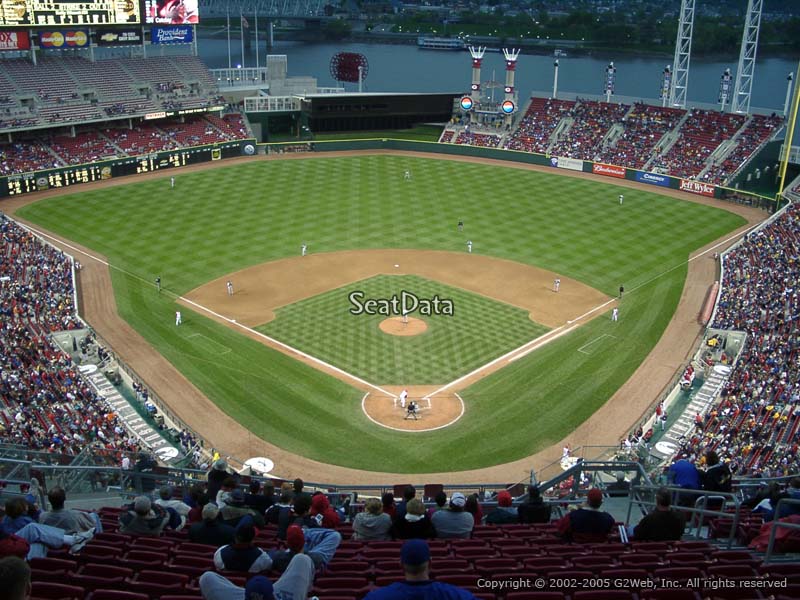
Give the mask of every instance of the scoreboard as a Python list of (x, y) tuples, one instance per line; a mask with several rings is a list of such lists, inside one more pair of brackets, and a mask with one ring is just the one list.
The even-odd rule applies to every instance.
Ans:
[(70, 26), (111, 25), (138, 24), (142, 22), (140, 0), (0, 0), (0, 27)]
[(66, 188), (74, 185), (110, 179), (117, 177), (182, 167), (188, 165), (253, 153), (255, 148), (252, 141), (245, 142), (236, 141), (216, 145), (161, 152), (143, 156), (109, 160), (94, 164), (60, 168), (47, 171), (0, 177), (0, 197), (19, 195), (42, 190)]

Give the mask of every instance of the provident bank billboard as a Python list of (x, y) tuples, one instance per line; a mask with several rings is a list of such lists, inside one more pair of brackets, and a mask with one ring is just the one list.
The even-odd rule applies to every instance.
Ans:
[(25, 50), (30, 49), (30, 40), (27, 31), (0, 31), (0, 51)]
[(670, 179), (669, 177), (653, 173), (637, 171), (635, 175), (635, 180), (644, 183), (666, 187), (670, 187)]
[(680, 186), (680, 190), (700, 195), (711, 197), (715, 196), (715, 186), (707, 183), (691, 180), (681, 179)]
[(592, 172), (595, 174), (619, 178), (625, 178), (626, 172), (626, 168), (612, 165), (608, 165), (600, 163), (594, 163), (592, 166)]
[(160, 27), (151, 27), (151, 44), (187, 44), (193, 42), (193, 30), (192, 26), (164, 26)]

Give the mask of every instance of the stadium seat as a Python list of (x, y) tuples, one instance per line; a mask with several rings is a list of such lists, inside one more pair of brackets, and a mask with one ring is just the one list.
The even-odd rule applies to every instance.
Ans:
[(86, 600), (151, 600), (147, 594), (137, 593), (119, 590), (101, 589), (93, 592), (88, 596)]
[(629, 591), (625, 590), (580, 590), (582, 591), (577, 591), (572, 594), (572, 600), (635, 600), (636, 596)]
[(646, 589), (642, 591), (640, 595), (642, 600), (701, 600), (701, 596), (694, 590), (687, 588), (657, 588), (655, 589)]
[(83, 600), (85, 594), (85, 590), (78, 586), (69, 585), (50, 582), (41, 582), (33, 581), (32, 585), (31, 600)]
[(132, 577), (134, 573), (132, 569), (99, 563), (90, 563), (83, 566), (79, 572), (71, 575), (69, 579), (70, 584), (82, 587), (87, 590), (93, 590), (115, 586), (124, 587), (122, 584)]
[(553, 591), (515, 591), (507, 592), (505, 596), (505, 600), (565, 600), (566, 596), (563, 592)]

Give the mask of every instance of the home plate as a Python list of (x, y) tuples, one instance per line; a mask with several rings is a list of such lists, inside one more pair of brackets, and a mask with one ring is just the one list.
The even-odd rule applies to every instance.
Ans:
[(395, 264), (394, 266), (395, 268), (399, 268), (399, 264)]

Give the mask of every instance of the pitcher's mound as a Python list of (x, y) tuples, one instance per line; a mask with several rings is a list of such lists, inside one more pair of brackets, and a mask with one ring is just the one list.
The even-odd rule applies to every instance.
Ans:
[(421, 319), (410, 317), (407, 318), (408, 323), (403, 323), (403, 318), (399, 316), (388, 318), (381, 322), (379, 326), (384, 333), (397, 336), (414, 336), (424, 333), (428, 327), (426, 322)]

